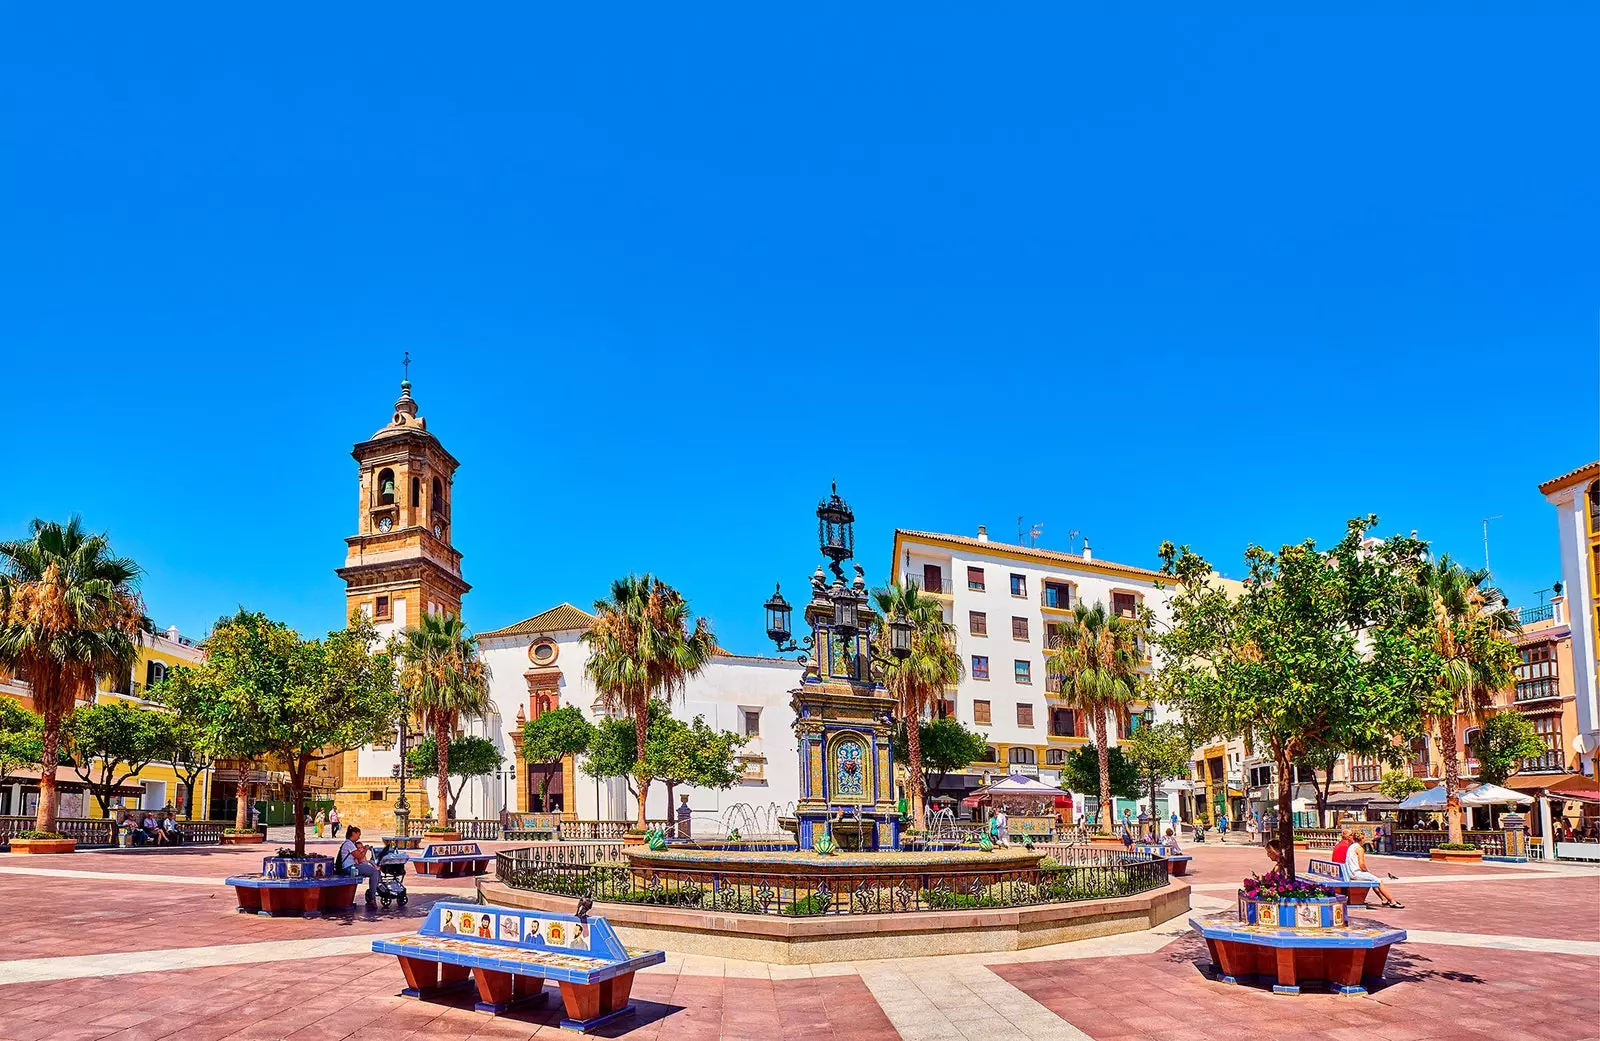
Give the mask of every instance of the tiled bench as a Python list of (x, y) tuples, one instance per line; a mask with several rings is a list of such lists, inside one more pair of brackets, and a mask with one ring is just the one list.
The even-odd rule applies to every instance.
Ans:
[(430, 843), (421, 855), (412, 855), (409, 860), (419, 874), (440, 877), (450, 877), (462, 874), (480, 874), (486, 870), (492, 855), (483, 853), (477, 843), (472, 842)]
[(1307, 863), (1305, 872), (1309, 879), (1328, 889), (1344, 889), (1348, 905), (1365, 904), (1368, 893), (1374, 884), (1369, 882), (1352, 880), (1347, 864), (1327, 860), (1311, 859)]
[(560, 813), (514, 813), (508, 815), (503, 830), (503, 837), (510, 840), (554, 840), (559, 832)]
[(1185, 875), (1192, 856), (1180, 852), (1159, 844), (1136, 844), (1131, 847), (1133, 852), (1151, 856), (1166, 861), (1170, 876), (1178, 876)]
[(420, 933), (372, 942), (373, 952), (396, 955), (407, 982), (403, 996), (426, 998), (446, 988), (465, 985), (470, 976), (478, 991), (477, 1011), (498, 1014), (519, 1004), (545, 1001), (544, 979), (558, 983), (565, 1012), (561, 1027), (584, 1032), (634, 1010), (628, 1000), (636, 970), (664, 962), (664, 952), (625, 948), (606, 920), (454, 902), (435, 902)]
[(1406, 931), (1347, 924), (1327, 927), (1298, 928), (1272, 924), (1247, 924), (1231, 914), (1189, 919), (1189, 924), (1205, 938), (1219, 981), (1234, 984), (1253, 978), (1271, 981), (1275, 993), (1298, 994), (1303, 983), (1321, 982), (1342, 995), (1366, 994), (1368, 984), (1382, 981), (1390, 946), (1406, 939)]

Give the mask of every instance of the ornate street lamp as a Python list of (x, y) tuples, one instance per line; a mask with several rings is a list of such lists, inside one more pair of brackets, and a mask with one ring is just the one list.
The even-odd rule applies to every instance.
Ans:
[(853, 513), (837, 492), (837, 485), (833, 483), (830, 498), (819, 503), (816, 513), (818, 518), (818, 534), (821, 552), (829, 561), (836, 578), (843, 579), (841, 563), (853, 556)]
[(897, 607), (895, 614), (888, 620), (889, 646), (891, 654), (898, 660), (904, 660), (911, 652), (911, 638), (913, 626), (902, 607)]
[(860, 602), (855, 593), (844, 586), (842, 580), (838, 580), (834, 584), (829, 593), (833, 608), (832, 629), (842, 638), (853, 637), (859, 630), (859, 614)]
[(768, 637), (778, 645), (780, 651), (786, 652), (798, 649), (792, 642), (791, 619), (791, 604), (781, 595), (781, 584), (775, 586), (775, 593), (765, 604)]

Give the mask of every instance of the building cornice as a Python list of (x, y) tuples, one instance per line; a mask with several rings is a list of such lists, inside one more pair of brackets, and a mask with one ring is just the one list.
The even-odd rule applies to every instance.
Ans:
[(1154, 570), (1050, 550), (1010, 545), (957, 535), (896, 529), (890, 574), (897, 574), (905, 545), (919, 544), (966, 552), (973, 552), (1029, 562), (1048, 569), (1053, 566), (1066, 570), (1119, 577), (1153, 584), (1178, 585), (1178, 579)]

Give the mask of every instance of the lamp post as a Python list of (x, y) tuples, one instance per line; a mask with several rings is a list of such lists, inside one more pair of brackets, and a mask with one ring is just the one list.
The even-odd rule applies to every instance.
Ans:
[(401, 700), (401, 710), (398, 728), (400, 759), (393, 772), (400, 782), (400, 793), (395, 803), (394, 810), (398, 835), (403, 838), (407, 836), (410, 810), (407, 795), (409, 736), (409, 702), (402, 691)]

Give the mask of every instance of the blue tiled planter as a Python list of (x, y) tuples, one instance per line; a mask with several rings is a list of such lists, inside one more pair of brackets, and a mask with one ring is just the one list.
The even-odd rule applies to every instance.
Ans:
[(1245, 924), (1291, 928), (1327, 928), (1342, 927), (1347, 924), (1346, 909), (1347, 898), (1341, 895), (1331, 897), (1285, 900), (1273, 899), (1249, 899), (1241, 888), (1238, 892), (1239, 917)]

